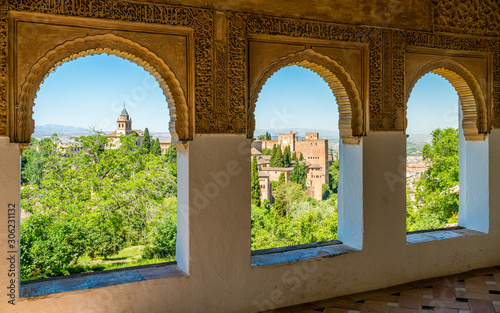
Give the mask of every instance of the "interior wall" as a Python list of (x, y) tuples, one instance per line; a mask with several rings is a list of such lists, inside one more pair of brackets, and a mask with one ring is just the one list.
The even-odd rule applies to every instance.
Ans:
[[(186, 159), (190, 169), (188, 174), (190, 211), (189, 216), (189, 276), (145, 281), (94, 289), (59, 293), (31, 299), (17, 298), (16, 307), (8, 305), (5, 294), (1, 296), (0, 310), (11, 312), (248, 312), (252, 312), (385, 287), (419, 279), (455, 273), (470, 269), (497, 265), (500, 260), (500, 232), (494, 226), (489, 234), (406, 245), (404, 193), (404, 183), (398, 180), (402, 164), (398, 161), (405, 152), (405, 135), (399, 132), (369, 133), (363, 140), (363, 213), (364, 223), (363, 250), (330, 258), (319, 258), (267, 266), (250, 266), (250, 142), (245, 135), (198, 135), (190, 142)], [(4, 167), (5, 178), (2, 183), (10, 186), (1, 190), (10, 196), (17, 192), (18, 167)], [(19, 153), (18, 145), (5, 142), (0, 147), (3, 164), (16, 164)], [(0, 246), (6, 247), (5, 219), (1, 221)], [(490, 175), (491, 194), (499, 193), (496, 175)], [(500, 146), (500, 132), (494, 131), (490, 137), (490, 145)], [(500, 214), (491, 214), (491, 225), (500, 224)], [(8, 273), (8, 262), (1, 262), (0, 273)], [(491, 201), (491, 212), (499, 210), (498, 203)], [(490, 160), (499, 160), (491, 154), (500, 151), (496, 147), (490, 154)], [(3, 274), (0, 283), (6, 286), (8, 277)], [(388, 173), (395, 174), (394, 181), (387, 180)], [(7, 258), (3, 247), (3, 260)], [(209, 201), (200, 201), (205, 196)]]

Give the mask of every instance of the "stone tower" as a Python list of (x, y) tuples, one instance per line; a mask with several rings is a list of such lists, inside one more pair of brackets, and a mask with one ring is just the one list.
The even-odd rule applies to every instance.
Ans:
[(124, 107), (117, 121), (117, 135), (119, 134), (128, 135), (132, 133), (132, 120), (131, 120), (127, 111), (124, 103)]

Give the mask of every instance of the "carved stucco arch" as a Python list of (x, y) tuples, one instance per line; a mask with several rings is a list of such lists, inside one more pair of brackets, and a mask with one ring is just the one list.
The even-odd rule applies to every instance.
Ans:
[(63, 63), (80, 57), (105, 53), (115, 55), (133, 62), (142, 67), (152, 75), (158, 82), (167, 100), (170, 116), (169, 128), (173, 142), (180, 142), (193, 139), (189, 129), (189, 108), (180, 83), (165, 61), (146, 48), (130, 40), (111, 34), (105, 34), (78, 38), (64, 43), (49, 51), (32, 66), (20, 89), (16, 112), (16, 117), (12, 141), (25, 144), (30, 142), (31, 135), (34, 131), (34, 121), (32, 117), (34, 102), (39, 87), (43, 81), (55, 68)]
[[(426, 65), (418, 71), (409, 83), (405, 97), (405, 107), (407, 103), (412, 90), (417, 82), (424, 76), (429, 73), (433, 73), (445, 78), (455, 88), (460, 100), (462, 112), (462, 125), (464, 136), (468, 141), (479, 141), (484, 140), (485, 135), (488, 131), (488, 118), (486, 102), (483, 92), (477, 80), (469, 70), (459, 63), (453, 60), (447, 59), (440, 59)], [(405, 119), (405, 130), (407, 126), (407, 119)]]
[(339, 134), (345, 144), (357, 144), (360, 136), (364, 135), (364, 123), (362, 102), (358, 88), (350, 75), (340, 64), (326, 56), (317, 53), (311, 49), (307, 49), (300, 52), (283, 57), (272, 63), (261, 75), (257, 80), (252, 89), (250, 95), (248, 121), (248, 136), (252, 138), (255, 128), (255, 107), (260, 91), (267, 80), (273, 75), (281, 69), (288, 66), (295, 65), (309, 69), (318, 74), (328, 84), (336, 99), (339, 113)]

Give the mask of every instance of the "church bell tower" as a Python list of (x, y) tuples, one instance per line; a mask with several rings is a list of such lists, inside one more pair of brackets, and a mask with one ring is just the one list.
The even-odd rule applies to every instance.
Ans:
[(117, 121), (117, 135), (119, 134), (128, 135), (132, 133), (132, 120), (131, 120), (127, 111), (125, 107), (125, 103), (122, 111)]

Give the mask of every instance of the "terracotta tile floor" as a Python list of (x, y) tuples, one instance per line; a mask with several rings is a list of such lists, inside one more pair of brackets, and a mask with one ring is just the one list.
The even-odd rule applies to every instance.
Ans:
[(425, 313), (429, 312), (444, 313), (500, 313), (500, 266), (497, 267), (482, 269), (460, 274), (425, 280), (374, 291), (294, 306), (272, 311), (277, 313), (281, 312), (294, 313), (315, 313), (319, 312), (328, 313)]

